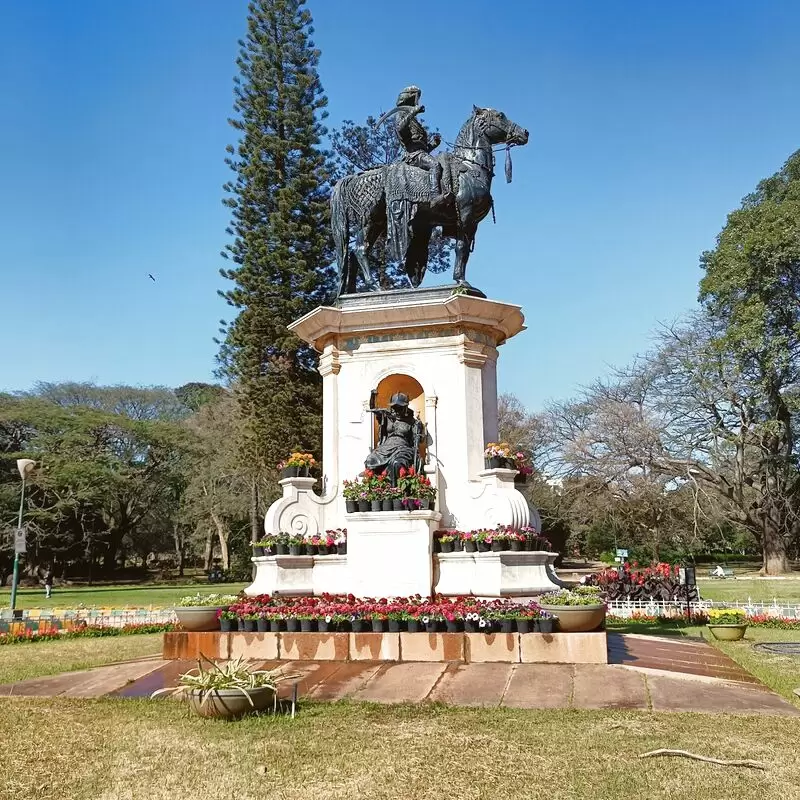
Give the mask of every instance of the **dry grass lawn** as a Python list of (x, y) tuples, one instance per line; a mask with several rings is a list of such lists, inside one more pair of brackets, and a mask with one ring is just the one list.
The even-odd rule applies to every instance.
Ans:
[[(296, 719), (263, 717), (228, 723), (196, 719), (178, 702), (32, 700), (20, 699), (0, 700), (0, 738), (4, 743), (0, 769), (0, 798), (92, 800), (177, 800), (188, 798), (215, 800), (326, 800), (336, 798), (427, 800), (526, 800), (544, 795), (550, 800), (610, 800), (691, 798), (695, 800), (790, 800), (800, 797), (800, 761), (795, 750), (800, 723), (793, 719), (665, 714), (447, 709), (438, 706), (383, 707), (349, 704), (305, 705)], [(637, 754), (660, 747), (673, 747), (725, 758), (753, 758), (768, 763), (768, 771), (717, 767), (681, 759), (638, 760)]]

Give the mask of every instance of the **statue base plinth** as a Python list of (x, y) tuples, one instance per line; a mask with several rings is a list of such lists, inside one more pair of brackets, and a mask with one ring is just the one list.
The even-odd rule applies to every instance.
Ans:
[[(346, 566), (317, 569), (296, 581), (296, 585), (319, 587), (318, 575), (326, 572), (325, 585), (347, 587), (346, 591), (367, 596), (429, 594), (434, 588), (431, 536), (436, 528), (468, 530), (499, 525), (540, 528), (539, 516), (514, 485), (515, 470), (484, 469), (484, 448), (498, 438), (496, 367), (499, 346), (525, 329), (520, 307), (487, 299), (475, 290), (451, 285), (414, 290), (400, 290), (342, 296), (337, 307), (319, 307), (291, 325), (291, 330), (320, 353), (319, 370), (323, 378), (323, 438), (321, 495), (315, 492), (312, 478), (289, 478), (281, 481), (283, 496), (270, 507), (264, 523), (268, 536), (284, 531), (299, 535), (323, 534), (326, 530), (348, 528), (348, 553)], [(370, 408), (371, 395), (377, 408), (386, 408), (394, 393), (406, 394), (415, 417), (426, 426), (427, 440), (420, 449), (425, 471), (437, 493), (434, 511), (347, 514), (341, 481), (355, 479), (363, 472), (365, 459), (379, 442), (379, 429)], [(493, 577), (479, 579), (477, 572), (468, 580), (489, 596), (509, 584), (526, 589), (545, 584), (544, 578), (512, 577), (513, 568), (501, 560)], [(279, 577), (255, 581), (260, 586), (281, 584), (280, 565), (266, 567)]]

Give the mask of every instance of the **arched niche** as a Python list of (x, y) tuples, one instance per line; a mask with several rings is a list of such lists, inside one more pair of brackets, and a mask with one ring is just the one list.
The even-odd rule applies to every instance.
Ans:
[[(375, 402), (376, 407), (388, 408), (392, 396), (397, 393), (402, 393), (407, 395), (409, 399), (409, 405), (416, 416), (425, 424), (425, 397), (423, 389), (419, 382), (411, 376), (400, 373), (385, 376), (378, 384)], [(373, 430), (373, 442), (377, 442), (378, 436), (378, 424), (375, 420)], [(424, 457), (427, 445), (423, 444), (421, 450)]]

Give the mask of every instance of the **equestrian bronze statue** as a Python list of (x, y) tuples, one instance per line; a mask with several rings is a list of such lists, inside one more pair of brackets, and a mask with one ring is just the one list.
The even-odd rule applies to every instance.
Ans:
[(466, 266), (473, 246), (478, 225), (492, 210), (491, 186), (494, 175), (494, 146), (506, 146), (506, 179), (511, 181), (510, 147), (528, 143), (528, 131), (511, 121), (499, 110), (475, 107), (456, 138), (452, 151), (434, 156), (432, 152), (440, 143), (439, 135), (429, 133), (418, 119), (425, 107), (419, 104), (420, 90), (413, 86), (401, 91), (396, 107), (382, 117), (379, 124), (394, 116), (397, 133), (404, 152), (400, 161), (345, 177), (335, 185), (331, 198), (332, 226), (339, 272), (339, 294), (355, 292), (358, 271), (368, 291), (379, 289), (374, 277), (371, 250), (380, 237), (385, 236), (389, 258), (402, 264), (412, 286), (417, 288), (424, 278), (428, 260), (428, 248), (433, 228), (440, 227), (444, 236), (455, 239), (454, 281), (467, 288)]

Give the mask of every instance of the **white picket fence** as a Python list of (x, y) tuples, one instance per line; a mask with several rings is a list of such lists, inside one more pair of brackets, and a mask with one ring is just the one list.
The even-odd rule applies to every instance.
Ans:
[[(692, 613), (704, 612), (711, 608), (734, 608), (744, 610), (749, 616), (760, 615), (800, 619), (800, 604), (790, 604), (774, 601), (770, 604), (754, 602), (749, 599), (746, 603), (740, 602), (735, 603), (706, 600), (692, 601), (689, 605)], [(686, 602), (676, 601), (665, 601), (651, 600), (624, 600), (609, 601), (607, 605), (610, 614), (617, 617), (628, 618), (637, 614), (652, 616), (672, 616), (685, 614), (687, 606)]]
[[(123, 627), (127, 625), (155, 625), (176, 623), (177, 619), (172, 609), (140, 609), (98, 610), (90, 609), (60, 610), (54, 612), (49, 609), (39, 609), (32, 613), (26, 609), (22, 613), (22, 620), (32, 622), (39, 620), (58, 620), (62, 622), (68, 621), (72, 622), (85, 621), (87, 625), (99, 627)], [(0, 622), (9, 623), (13, 618), (10, 609), (1, 609), (0, 614)]]

